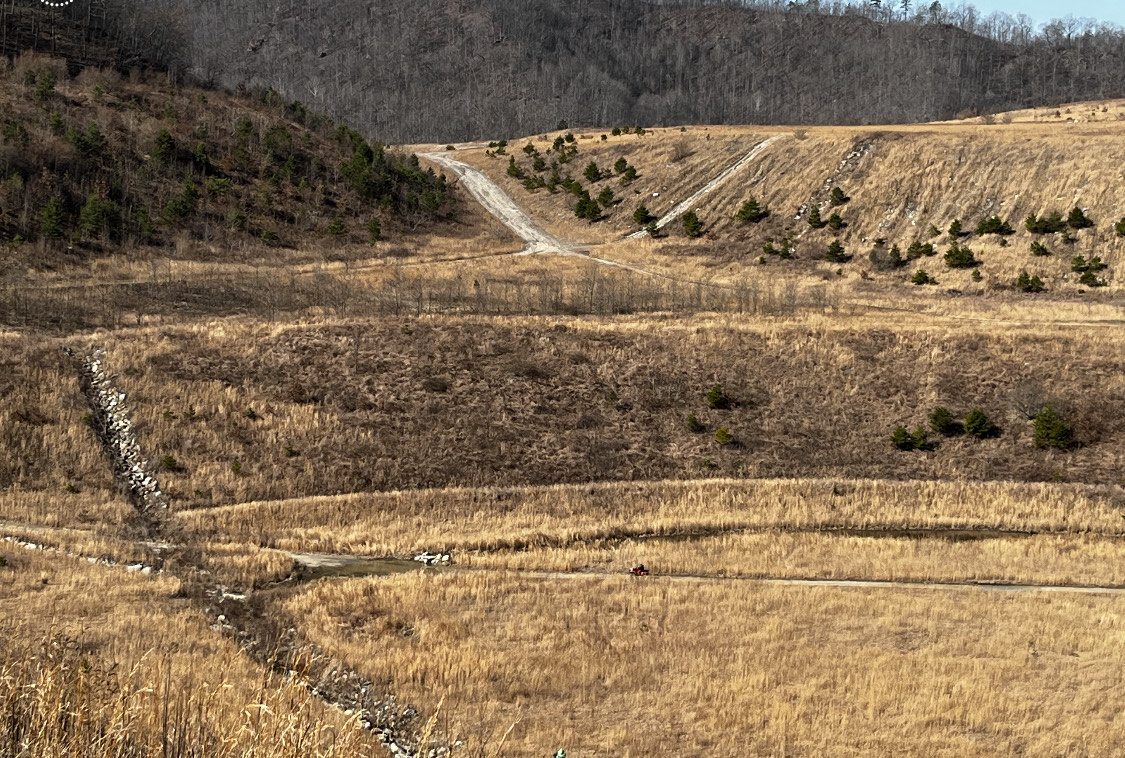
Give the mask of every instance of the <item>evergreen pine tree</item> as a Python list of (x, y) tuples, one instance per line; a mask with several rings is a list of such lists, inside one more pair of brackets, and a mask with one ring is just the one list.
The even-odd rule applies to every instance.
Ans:
[(47, 239), (54, 240), (60, 239), (63, 235), (62, 220), (61, 210), (56, 199), (52, 197), (47, 200), (41, 211), (40, 218), (41, 223), (40, 228), (42, 236)]
[(735, 217), (738, 220), (748, 223), (756, 223), (769, 216), (769, 211), (762, 208), (756, 198), (750, 197), (741, 207)]
[(1094, 222), (1086, 216), (1082, 209), (1076, 205), (1069, 213), (1067, 219), (1067, 225), (1074, 229), (1082, 229), (1089, 228), (1094, 226)]
[(685, 234), (690, 238), (696, 238), (701, 235), (703, 226), (695, 211), (689, 211), (682, 217), (682, 223)]

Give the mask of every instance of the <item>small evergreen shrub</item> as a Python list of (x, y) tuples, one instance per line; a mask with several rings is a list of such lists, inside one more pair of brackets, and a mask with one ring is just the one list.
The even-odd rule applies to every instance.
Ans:
[(1094, 223), (1084, 212), (1080, 207), (1076, 206), (1069, 213), (1067, 219), (1067, 224), (1071, 229), (1079, 230), (1093, 227)]
[(932, 411), (929, 417), (929, 424), (934, 431), (945, 436), (951, 436), (957, 434), (961, 431), (961, 426), (957, 421), (952, 412), (946, 407), (938, 406)]
[(643, 204), (637, 207), (633, 214), (633, 218), (636, 223), (643, 226), (654, 220), (654, 218), (650, 213), (645, 205)]
[(1037, 447), (1043, 449), (1051, 447), (1061, 449), (1066, 449), (1070, 447), (1073, 441), (1073, 432), (1058, 415), (1051, 405), (1047, 405), (1036, 416), (1034, 420), (1034, 439)]
[(1025, 269), (1019, 275), (1016, 281), (1016, 287), (1021, 291), (1027, 293), (1036, 293), (1043, 292), (1045, 287), (1041, 279), (1036, 275), (1029, 275)]
[(687, 421), (687, 427), (690, 432), (695, 433), (701, 433), (705, 431), (705, 426), (698, 418), (694, 412), (689, 414)]
[(695, 211), (689, 211), (682, 217), (682, 223), (685, 234), (690, 238), (698, 238), (702, 233), (703, 225)]
[(958, 269), (967, 268), (972, 268), (980, 264), (976, 259), (973, 252), (968, 246), (960, 245), (955, 241), (947, 251), (944, 257), (945, 264), (950, 268)]
[(345, 235), (347, 231), (347, 229), (343, 219), (340, 215), (336, 215), (329, 224), (327, 231), (330, 236), (337, 239)]
[(1097, 287), (1106, 286), (1106, 281), (1098, 277), (1093, 269), (1088, 269), (1087, 271), (1083, 272), (1079, 278), (1079, 284), (1090, 287)]
[(957, 240), (964, 234), (960, 219), (954, 219), (951, 223), (948, 229), (948, 233), (951, 239)]
[(1003, 220), (998, 216), (993, 216), (988, 218), (981, 220), (976, 227), (976, 234), (981, 235), (989, 234), (1002, 235), (1010, 235), (1014, 233), (1014, 230), (1008, 222)]
[(613, 190), (607, 186), (602, 189), (597, 198), (597, 202), (604, 208), (608, 208), (615, 203), (615, 196)]
[(900, 250), (896, 244), (888, 251), (885, 246), (885, 240), (879, 238), (867, 257), (874, 269), (882, 271), (897, 269), (906, 264)]
[(588, 182), (593, 183), (599, 181), (602, 177), (602, 172), (595, 161), (591, 161), (586, 167), (583, 173)]
[(716, 384), (706, 393), (705, 398), (711, 408), (721, 410), (730, 408), (731, 404), (730, 398), (726, 396), (720, 384)]
[(645, 225), (644, 230), (649, 236), (651, 238), (657, 238), (659, 235), (659, 229), (655, 221), (651, 221)]
[(374, 244), (380, 240), (381, 236), (381, 227), (380, 218), (373, 216), (368, 220), (366, 227), (370, 244)]
[(1115, 224), (1115, 232), (1118, 237), (1125, 237), (1125, 217), (1124, 217)]
[(619, 175), (623, 174), (629, 166), (627, 159), (624, 157), (619, 157), (614, 164), (614, 172)]
[(849, 259), (843, 246), (838, 240), (833, 240), (828, 247), (825, 257), (827, 261), (835, 263), (845, 263)]
[(525, 173), (522, 167), (518, 164), (517, 164), (514, 156), (511, 156), (507, 170), (507, 175), (520, 181), (525, 178)]
[(934, 224), (931, 224), (927, 231), (927, 236), (930, 240), (939, 236), (940, 236), (941, 232)]
[(821, 218), (820, 212), (818, 207), (814, 206), (809, 212), (807, 220), (809, 226), (815, 229), (823, 228), (826, 224)]
[(756, 198), (750, 197), (741, 207), (735, 216), (737, 220), (747, 223), (757, 223), (764, 219), (769, 215), (769, 211), (761, 206)]
[(979, 270), (973, 270), (970, 278), (974, 282), (980, 283), (983, 279), (983, 276)]
[(834, 231), (837, 231), (843, 228), (847, 225), (839, 214), (834, 212), (829, 218), (826, 223), (829, 228)]
[(831, 190), (830, 197), (830, 205), (833, 207), (838, 207), (848, 202), (851, 198), (846, 195), (840, 187), (836, 186)]
[(622, 186), (626, 186), (632, 183), (637, 177), (637, 172), (635, 167), (629, 166), (622, 175), (620, 182)]
[(1066, 223), (1059, 212), (1053, 212), (1048, 215), (1040, 217), (1033, 213), (1029, 215), (1025, 221), (1025, 225), (1028, 231), (1035, 234), (1052, 234), (1061, 232), (1067, 227)]
[(167, 129), (161, 129), (157, 134), (154, 147), (151, 154), (152, 159), (162, 163), (168, 163), (175, 157), (177, 149), (177, 144), (175, 139)]
[(735, 440), (734, 436), (727, 427), (719, 427), (714, 434), (714, 438), (717, 443), (721, 445), (727, 445), (732, 444)]
[(891, 444), (899, 450), (908, 451), (915, 449), (914, 438), (905, 426), (899, 425), (893, 431), (891, 437)]
[(1030, 251), (1033, 255), (1042, 257), (1043, 256), (1050, 256), (1050, 251), (1041, 241), (1035, 240), (1030, 243)]
[(166, 471), (173, 472), (179, 468), (179, 464), (174, 456), (169, 454), (162, 457), (161, 462), (161, 468)]
[(598, 220), (601, 214), (601, 209), (596, 200), (591, 197), (588, 191), (582, 190), (578, 197), (574, 212), (577, 217), (585, 219), (592, 223)]
[(920, 241), (913, 241), (907, 250), (907, 259), (912, 260), (925, 256), (928, 257), (935, 255), (936, 251), (933, 244), (929, 243), (924, 243)]
[(894, 447), (901, 451), (924, 450), (931, 448), (928, 442), (928, 435), (924, 428), (920, 426), (916, 427), (913, 432), (909, 431), (905, 426), (901, 425), (894, 429), (891, 436), (891, 442)]
[(938, 282), (923, 269), (918, 269), (911, 278), (911, 283), (918, 286), (927, 285), (936, 285)]
[(964, 429), (970, 435), (978, 439), (982, 439), (999, 435), (999, 430), (982, 409), (975, 408), (966, 415), (964, 423)]

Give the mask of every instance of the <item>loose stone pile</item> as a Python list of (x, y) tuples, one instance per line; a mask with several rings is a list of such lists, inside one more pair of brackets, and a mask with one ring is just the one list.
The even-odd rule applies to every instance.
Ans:
[[(126, 404), (126, 395), (114, 386), (104, 367), (104, 349), (97, 349), (92, 354), (78, 358), (79, 382), (91, 409), (90, 422), (92, 428), (103, 444), (111, 460), (114, 476), (127, 493), (130, 504), (144, 515), (154, 515), (168, 509), (168, 501), (151, 472), (146, 467)], [(67, 347), (67, 354), (75, 357), (74, 352)]]

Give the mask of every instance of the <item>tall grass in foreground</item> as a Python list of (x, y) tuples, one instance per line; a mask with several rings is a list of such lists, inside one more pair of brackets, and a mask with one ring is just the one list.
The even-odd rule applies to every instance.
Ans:
[(80, 642), (52, 632), (38, 638), (21, 634), (21, 630), (8, 628), (0, 645), (0, 754), (10, 756), (81, 756), (85, 758), (203, 758), (267, 756), (271, 758), (372, 755), (375, 748), (354, 729), (338, 730), (319, 721), (309, 706), (312, 697), (295, 687), (262, 682), (255, 701), (232, 713), (225, 692), (231, 687), (223, 673), (207, 687), (181, 688), (168, 663), (157, 661), (143, 676), (139, 665), (127, 671), (89, 654)]

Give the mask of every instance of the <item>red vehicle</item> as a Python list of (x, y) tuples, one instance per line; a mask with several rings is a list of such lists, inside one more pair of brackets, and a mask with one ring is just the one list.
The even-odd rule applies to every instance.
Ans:
[(643, 564), (639, 565), (631, 568), (629, 573), (634, 576), (648, 576), (650, 573), (649, 569)]

